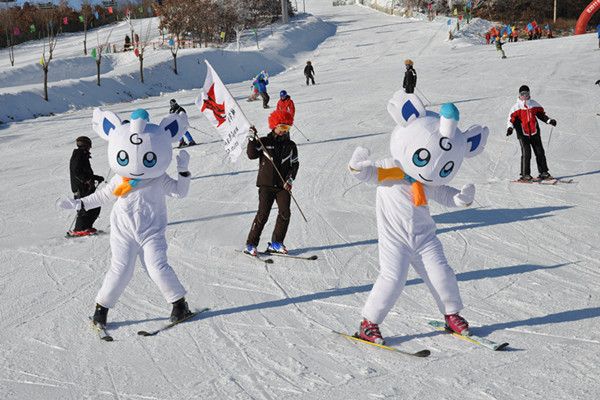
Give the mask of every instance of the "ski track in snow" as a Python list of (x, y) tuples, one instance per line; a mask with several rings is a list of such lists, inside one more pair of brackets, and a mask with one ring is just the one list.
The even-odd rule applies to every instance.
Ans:
[[(23, 79), (38, 58), (38, 41), (17, 48), (17, 69), (6, 72), (8, 56), (0, 50), (0, 98), (26, 92), (11, 110), (20, 122), (0, 124), (2, 186), (0, 192), (0, 399), (283, 399), (399, 398), (406, 399), (495, 400), (588, 399), (599, 393), (600, 324), (600, 202), (599, 119), (595, 115), (600, 101), (595, 34), (506, 44), (504, 61), (492, 46), (469, 45), (467, 35), (448, 43), (445, 17), (431, 22), (389, 16), (360, 6), (333, 7), (330, 0), (306, 0), (306, 10), (323, 20), (301, 15), (285, 36), (280, 25), (258, 31), (262, 50), (256, 53), (252, 35), (243, 37), (241, 52), (185, 49), (180, 78), (169, 78), (170, 52), (152, 52), (147, 66), (166, 81), (146, 86), (137, 83), (137, 62), (125, 55), (111, 57), (102, 78), (108, 87), (118, 79), (119, 95), (107, 89), (83, 95), (77, 108), (68, 102), (88, 79), (87, 59), (80, 56), (78, 33), (64, 37), (55, 54), (80, 80), (66, 81), (51, 67), (50, 103), (45, 110), (28, 96), (41, 88)], [(434, 112), (445, 102), (454, 101), (461, 113), (460, 129), (479, 123), (491, 129), (484, 154), (464, 162), (452, 185), (458, 188), (472, 181), (477, 189), (475, 206), (465, 210), (430, 205), (449, 262), (456, 272), (467, 317), (475, 334), (511, 344), (505, 352), (492, 352), (430, 329), (426, 321), (441, 318), (430, 293), (415, 272), (410, 272), (404, 292), (380, 328), (390, 344), (408, 351), (431, 349), (431, 357), (418, 361), (338, 338), (330, 329), (353, 333), (359, 325), (363, 304), (378, 273), (375, 187), (359, 183), (347, 173), (347, 163), (356, 145), (369, 148), (374, 160), (388, 157), (392, 123), (385, 102), (401, 87), (405, 58), (412, 58), (419, 75), (418, 93)], [(93, 137), (92, 163), (95, 173), (108, 177), (106, 143), (91, 133), (92, 106), (117, 101), (103, 106), (124, 117), (136, 108), (147, 108), (155, 121), (168, 113), (168, 99), (175, 97), (188, 111), (193, 136), (200, 145), (190, 148), (193, 181), (187, 199), (168, 199), (169, 223), (167, 234), (169, 261), (187, 289), (191, 308), (211, 307), (203, 316), (152, 337), (137, 336), (137, 330), (157, 328), (166, 322), (170, 309), (143, 269), (139, 267), (119, 303), (110, 311), (108, 329), (116, 341), (101, 343), (89, 325), (95, 297), (111, 259), (109, 235), (66, 240), (62, 237), (75, 215), (54, 209), (55, 199), (70, 195), (68, 163), (77, 135)], [(251, 121), (263, 135), (279, 90), (286, 89), (297, 103), (296, 127), (291, 133), (299, 148), (300, 168), (293, 192), (309, 221), (305, 224), (294, 204), (286, 245), (305, 256), (318, 254), (316, 262), (275, 257), (273, 264), (260, 264), (239, 254), (257, 207), (256, 162), (242, 158), (234, 164), (228, 163), (219, 137), (193, 104), (203, 79), (195, 69), (203, 56), (210, 58)], [(548, 186), (510, 183), (519, 173), (520, 151), (516, 135), (506, 138), (506, 118), (520, 85), (526, 83), (557, 125), (551, 132), (550, 125), (539, 124), (552, 175), (574, 179), (577, 183)], [(246, 103), (251, 78), (262, 68), (270, 69), (271, 110), (263, 110), (258, 102)], [(307, 59), (315, 65), (317, 85), (306, 86), (301, 72)], [(276, 214), (274, 209), (262, 235), (260, 248), (269, 241)], [(109, 232), (109, 206), (103, 208), (96, 227)], [(112, 35), (119, 41), (129, 27), (121, 23)], [(35, 113), (50, 116), (28, 119)]]

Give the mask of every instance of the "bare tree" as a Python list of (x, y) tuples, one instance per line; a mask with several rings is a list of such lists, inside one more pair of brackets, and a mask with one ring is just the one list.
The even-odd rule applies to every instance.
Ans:
[[(97, 32), (97, 47), (95, 51), (95, 60), (97, 67), (97, 85), (100, 86), (100, 75), (102, 56), (104, 49), (109, 48), (110, 44), (109, 42), (110, 38), (111, 35), (114, 28), (110, 30), (108, 35), (104, 44), (100, 44), (99, 35)], [(94, 55), (94, 50), (92, 50), (92, 54)]]
[(4, 25), (6, 41), (6, 45), (8, 49), (8, 53), (11, 64), (11, 66), (14, 66), (15, 57), (14, 56), (15, 34), (14, 27), (13, 25), (16, 20), (16, 11), (13, 9), (8, 9), (2, 13), (2, 25)]
[[(138, 45), (135, 50), (135, 54), (139, 60), (140, 66), (140, 78), (142, 83), (144, 83), (143, 64), (144, 55), (144, 51), (148, 44), (151, 30), (152, 21), (151, 18), (148, 22), (148, 25), (146, 33), (141, 39)], [(143, 22), (140, 22), (140, 32), (144, 31), (143, 30)]]
[(177, 62), (177, 54), (180, 46), (180, 42), (183, 34), (186, 30), (186, 25), (188, 25), (190, 21), (189, 7), (185, 3), (178, 0), (165, 0), (161, 6), (158, 6), (160, 10), (161, 20), (159, 29), (163, 30), (165, 29), (173, 36), (169, 41), (170, 50), (173, 57), (174, 67), (174, 73), (178, 75)]
[(93, 10), (90, 4), (89, 0), (83, 0), (81, 8), (81, 13), (82, 21), (84, 29), (84, 38), (83, 42), (84, 48), (84, 55), (87, 55), (87, 34), (88, 26), (91, 22), (93, 18)]
[[(47, 36), (44, 41), (43, 50), (40, 62), (44, 73), (44, 100), (48, 101), (48, 76), (49, 66), (53, 56), (53, 52), (56, 46), (58, 35), (61, 31), (60, 25), (57, 21), (56, 14), (53, 9), (49, 10), (45, 10), (44, 15), (46, 31)], [(46, 48), (48, 51), (48, 56), (46, 53)], [(59, 28), (55, 28), (56, 24)]]

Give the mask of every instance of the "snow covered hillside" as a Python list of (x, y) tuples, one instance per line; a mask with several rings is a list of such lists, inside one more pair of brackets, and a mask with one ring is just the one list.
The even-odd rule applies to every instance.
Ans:
[[(446, 22), (406, 20), (356, 6), (333, 7), (330, 0), (306, 0), (307, 16), (297, 18), (290, 33), (266, 31), (258, 53), (250, 40), (241, 53), (191, 50), (180, 53), (183, 68), (197, 68), (196, 76), (172, 77), (169, 53), (148, 56), (148, 84), (137, 84), (137, 61), (129, 53), (107, 63), (100, 92), (86, 64), (94, 60), (79, 58), (78, 37), (73, 35), (52, 66), (72, 69), (73, 77), (55, 68), (48, 107), (39, 96), (41, 88), (26, 78), (39, 58), (39, 43), (29, 43), (17, 52), (17, 70), (7, 72), (7, 56), (0, 52), (0, 118), (7, 123), (10, 115), (18, 121), (0, 125), (0, 399), (440, 399), (473, 400), (592, 399), (600, 389), (600, 228), (600, 135), (597, 38), (592, 35), (506, 44), (507, 59), (502, 59), (492, 46), (453, 47), (447, 40)], [(347, 163), (356, 145), (369, 148), (374, 159), (389, 157), (389, 134), (394, 127), (385, 103), (402, 84), (404, 58), (414, 59), (420, 94), (433, 112), (446, 102), (454, 102), (461, 112), (460, 129), (479, 123), (491, 128), (485, 153), (465, 162), (451, 185), (476, 184), (476, 203), (469, 209), (447, 209), (432, 202), (431, 208), (448, 260), (455, 270), (465, 306), (463, 313), (477, 335), (511, 344), (505, 352), (493, 352), (431, 329), (426, 321), (441, 318), (426, 284), (411, 271), (404, 292), (380, 328), (390, 344), (406, 351), (432, 350), (428, 359), (416, 359), (351, 342), (331, 333), (331, 329), (353, 333), (358, 327), (362, 307), (378, 273), (375, 188), (358, 182), (347, 172)], [(169, 261), (189, 292), (186, 297), (192, 308), (211, 307), (203, 317), (152, 337), (139, 337), (136, 331), (156, 329), (166, 322), (171, 307), (140, 267), (119, 302), (109, 313), (109, 327), (116, 341), (101, 342), (88, 325), (95, 297), (110, 263), (109, 235), (65, 240), (74, 213), (54, 210), (55, 199), (70, 195), (68, 163), (77, 135), (92, 137), (92, 165), (96, 174), (109, 175), (105, 143), (91, 132), (92, 107), (100, 105), (126, 119), (135, 108), (146, 108), (154, 122), (168, 114), (169, 98), (175, 98), (188, 110), (194, 138), (203, 144), (190, 148), (193, 181), (187, 199), (169, 199)], [(292, 129), (301, 164), (293, 192), (309, 220), (306, 224), (294, 207), (286, 245), (297, 254), (319, 256), (315, 262), (280, 258), (264, 265), (240, 254), (257, 207), (256, 162), (245, 159), (228, 164), (221, 141), (193, 104), (205, 75), (195, 59), (209, 58), (260, 133), (266, 133), (269, 110), (243, 100), (250, 92), (248, 79), (264, 68), (269, 69), (273, 107), (279, 90), (286, 89), (297, 104), (296, 125), (311, 141)], [(558, 123), (556, 128), (540, 124), (551, 174), (576, 182), (551, 186), (510, 183), (519, 175), (520, 151), (516, 135), (506, 138), (506, 118), (522, 84), (530, 86), (533, 96)], [(317, 85), (305, 87), (302, 69), (307, 59), (315, 66)], [(110, 231), (108, 207), (103, 209), (95, 227)], [(275, 210), (262, 235), (261, 249), (270, 238)], [(53, 111), (57, 115), (30, 118)]]

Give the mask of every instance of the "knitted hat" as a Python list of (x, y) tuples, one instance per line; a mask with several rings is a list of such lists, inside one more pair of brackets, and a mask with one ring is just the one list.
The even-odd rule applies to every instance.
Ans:
[(522, 85), (519, 89), (519, 93), (526, 91), (529, 92), (530, 90), (528, 86), (526, 85)]
[(78, 147), (82, 147), (91, 148), (92, 146), (92, 142), (90, 138), (86, 136), (81, 136), (76, 139), (76, 144)]
[(293, 125), (293, 119), (292, 115), (288, 112), (280, 110), (276, 110), (269, 115), (268, 121), (270, 129), (274, 129), (278, 125), (282, 124), (289, 125)]

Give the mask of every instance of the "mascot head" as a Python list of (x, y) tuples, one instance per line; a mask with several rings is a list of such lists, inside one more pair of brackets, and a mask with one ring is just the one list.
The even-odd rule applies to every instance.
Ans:
[(116, 114), (96, 108), (93, 114), (93, 130), (103, 139), (108, 141), (108, 155), (110, 167), (116, 174), (125, 178), (138, 179), (147, 179), (159, 177), (167, 170), (172, 158), (172, 143), (178, 142), (186, 131), (188, 124), (187, 116), (183, 113), (179, 114), (171, 114), (163, 119), (158, 125), (150, 123), (148, 111), (141, 109), (137, 109), (132, 113), (129, 121), (122, 122)]
[(439, 114), (427, 111), (419, 98), (414, 94), (406, 94), (402, 90), (395, 93), (393, 97), (388, 103), (387, 110), (398, 125), (392, 133), (390, 144), (391, 154), (395, 160), (410, 177), (426, 185), (440, 185), (448, 183), (455, 175), (465, 157), (472, 157), (480, 153), (483, 149), (489, 133), (488, 128), (477, 125), (472, 126), (464, 132), (458, 129), (459, 112), (455, 105), (451, 103), (442, 104)]

